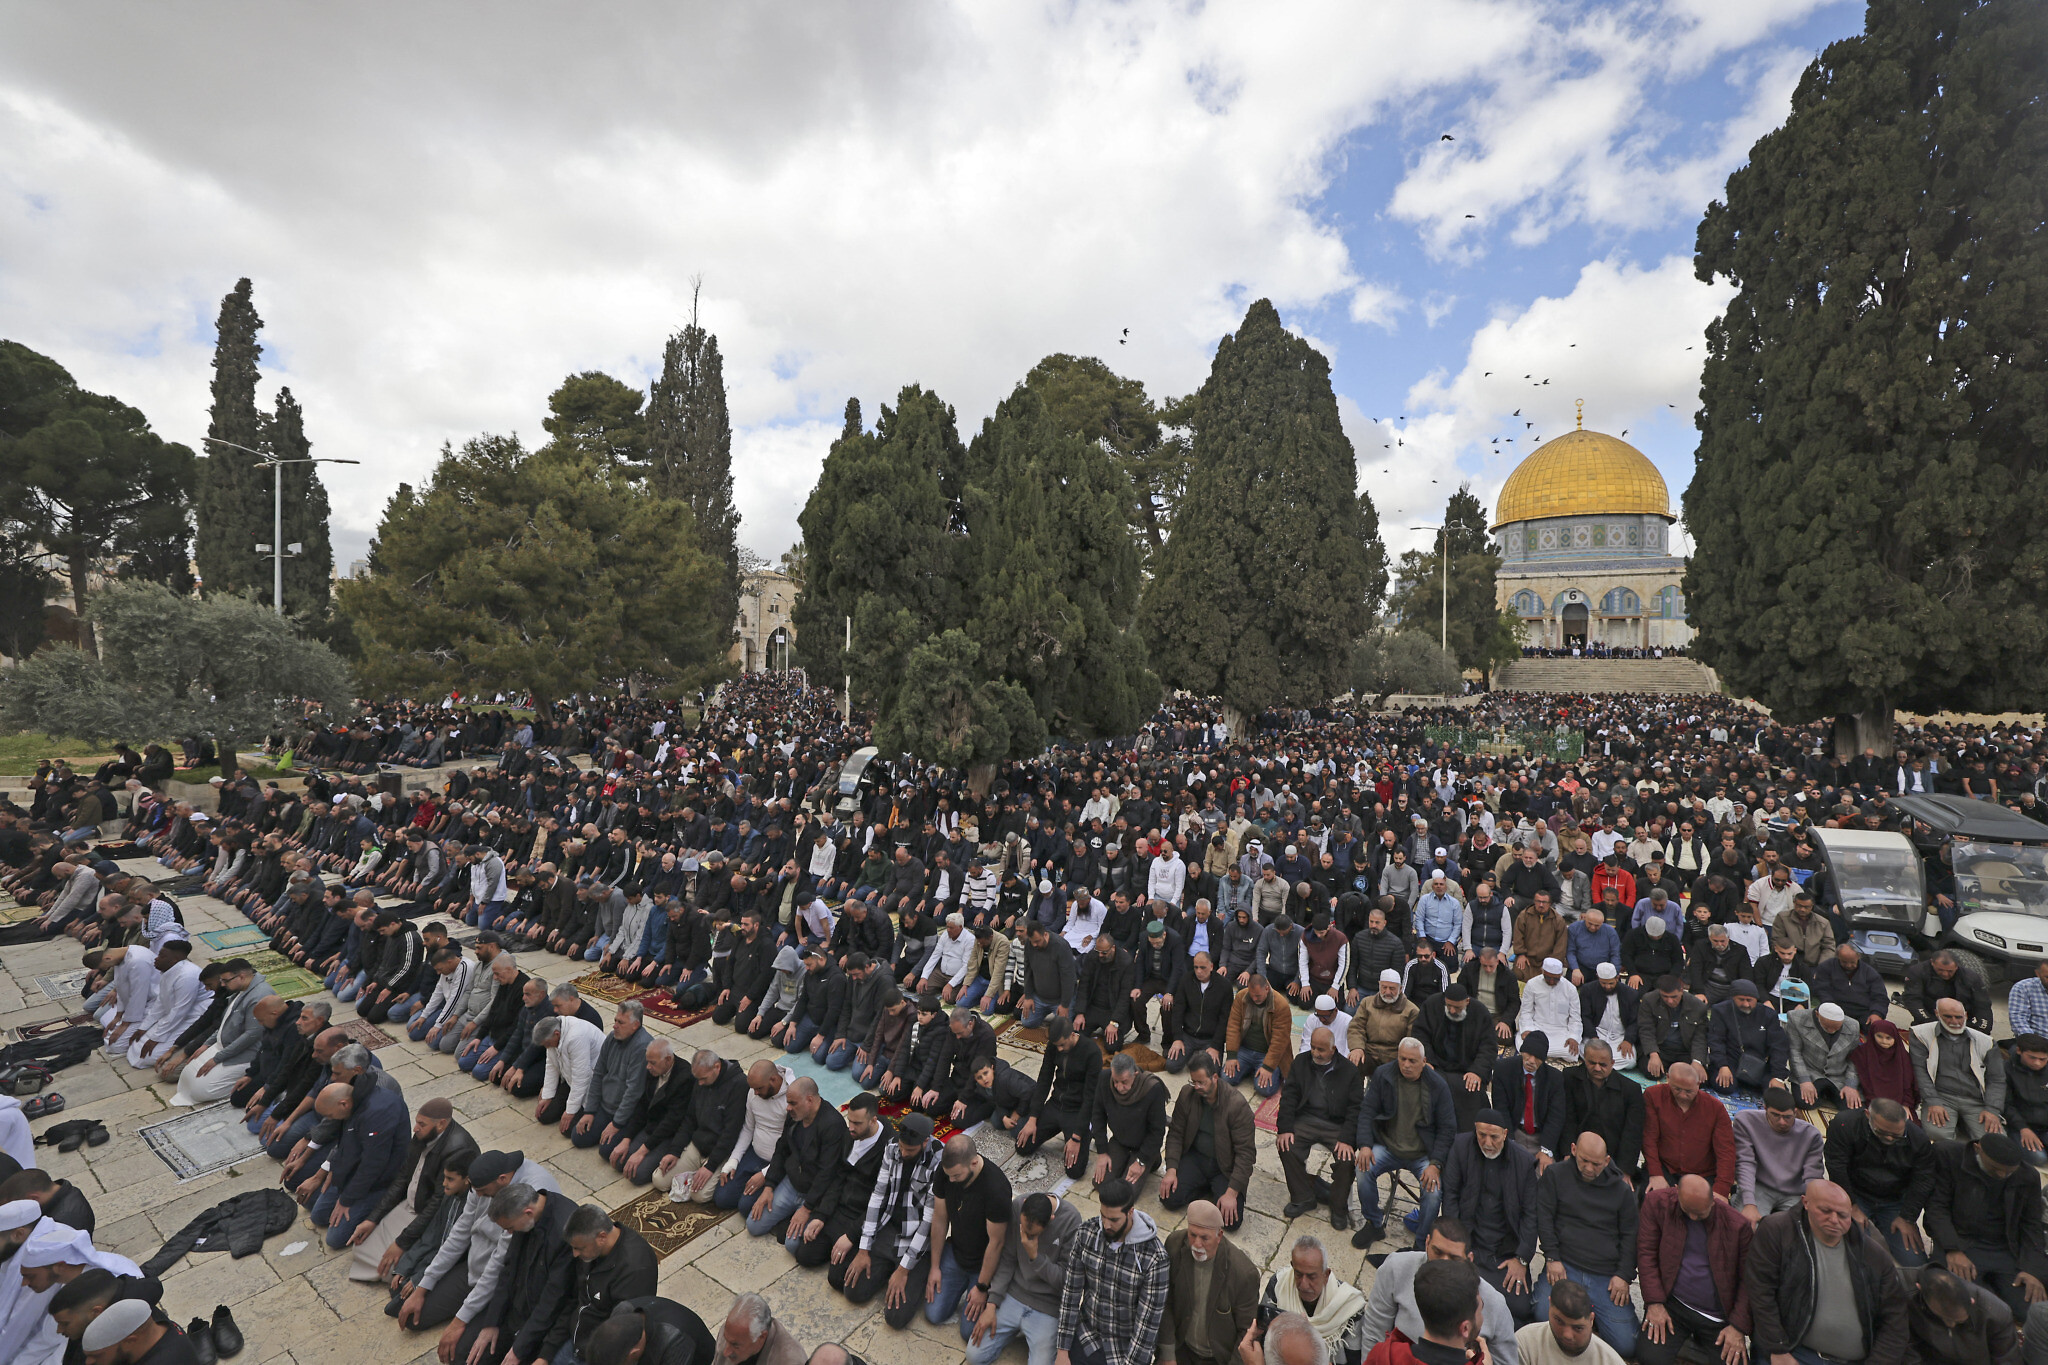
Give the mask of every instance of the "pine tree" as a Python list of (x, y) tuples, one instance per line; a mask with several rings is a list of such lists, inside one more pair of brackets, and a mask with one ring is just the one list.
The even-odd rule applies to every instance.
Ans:
[(1340, 424), (1326, 358), (1285, 329), (1269, 300), (1253, 303), (1237, 333), (1221, 340), (1209, 377), (1197, 396), (1192, 475), (1141, 611), (1145, 636), (1167, 685), (1221, 697), (1242, 716), (1279, 702), (1318, 703), (1347, 689), (1354, 646), (1375, 618), (1386, 585), (1386, 559), (1369, 496), (1358, 492), (1354, 451)]
[(550, 415), (541, 422), (556, 450), (613, 465), (639, 476), (647, 469), (647, 423), (641, 411), (643, 396), (638, 390), (598, 370), (569, 375), (548, 398)]
[[(846, 617), (858, 617), (865, 599), (875, 599), (873, 610), (909, 612), (918, 640), (962, 623), (957, 567), (959, 510), (947, 487), (961, 487), (967, 457), (952, 409), (931, 392), (910, 384), (900, 392), (895, 409), (884, 406), (873, 433), (862, 430), (859, 402), (849, 399), (844, 429), (827, 454), (817, 483), (800, 515), (809, 572), (794, 609), (797, 649), (804, 662), (828, 679), (856, 671), (842, 655)], [(855, 657), (868, 647), (856, 632)], [(888, 697), (869, 694), (865, 700), (886, 704)]]
[(256, 337), (263, 324), (254, 307), (250, 280), (244, 277), (222, 301), (219, 313), (208, 436), (199, 481), (195, 559), (207, 594), (233, 594), (266, 587), (270, 579), (268, 562), (259, 559), (255, 546), (273, 540), (272, 492), (269, 472), (254, 468), (264, 447), (264, 421), (255, 401), (262, 349)]
[(740, 518), (734, 504), (731, 465), (731, 429), (717, 338), (697, 323), (694, 302), (691, 322), (667, 340), (661, 376), (650, 389), (646, 421), (650, 481), (656, 492), (689, 504), (702, 548), (728, 566), (718, 605), (729, 621), (737, 621), (740, 567), (737, 534)]
[[(326, 616), (330, 608), (333, 561), (329, 524), (329, 498), (316, 464), (285, 464), (282, 469), (282, 520), (284, 545), (300, 545), (298, 554), (287, 553), (283, 564), (285, 613), (318, 621)], [(274, 411), (265, 423), (265, 449), (280, 460), (309, 460), (311, 445), (305, 433), (303, 413), (289, 387), (279, 388)], [(271, 472), (257, 470), (258, 479), (268, 482)], [(273, 506), (270, 525), (276, 525), (276, 510)], [(269, 599), (267, 583), (259, 598)]]
[(967, 465), (979, 473), (965, 500), (968, 531), (962, 550), (968, 631), (980, 646), (978, 665), (987, 676), (1021, 684), (1049, 732), (1075, 740), (1133, 733), (1158, 698), (1158, 680), (1147, 670), (1142, 642), (1134, 630), (1140, 587), (1139, 549), (1129, 527), (1128, 476), (1101, 442), (1059, 430), (1045, 401), (1028, 381), (997, 407), (970, 448)]
[(2039, 510), (2048, 500), (2047, 252), (2041, 248), (2042, 191), (2048, 172), (2048, 9), (2034, 0), (1879, 0), (1868, 8), (1865, 34), (1830, 45), (1800, 80), (1786, 124), (1760, 140), (1698, 229), (1697, 274), (1732, 281), (1738, 293), (1708, 331), (1697, 468), (1684, 503), (1695, 546), (1685, 581), (1700, 657), (1790, 723), (1835, 715), (1839, 745), (1889, 747), (1893, 709), (2039, 710), (2048, 694), (2048, 541), (2039, 534)]
[(1156, 408), (1140, 381), (1119, 376), (1100, 360), (1055, 353), (1038, 362), (1024, 382), (1042, 397), (1057, 427), (1104, 446), (1120, 464), (1129, 485), (1127, 500), (1130, 525), (1143, 538), (1147, 556), (1154, 555), (1164, 546), (1174, 511), (1185, 488), (1189, 452), (1185, 420), (1186, 400), (1170, 399)]

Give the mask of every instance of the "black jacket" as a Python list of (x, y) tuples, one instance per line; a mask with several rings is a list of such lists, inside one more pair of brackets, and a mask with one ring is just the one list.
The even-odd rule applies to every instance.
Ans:
[(1139, 1071), (1128, 1099), (1117, 1095), (1113, 1081), (1103, 1080), (1096, 1087), (1092, 1126), (1097, 1151), (1107, 1152), (1112, 1141), (1145, 1165), (1148, 1171), (1155, 1171), (1160, 1167), (1162, 1146), (1167, 1132), (1167, 1088), (1159, 1077)]
[(566, 1225), (576, 1205), (559, 1191), (540, 1191), (544, 1204), (530, 1231), (512, 1234), (504, 1253), (496, 1291), (483, 1320), (498, 1325), (501, 1340), (509, 1341), (508, 1353), (519, 1360), (551, 1359), (568, 1336), (571, 1313), (571, 1287), (576, 1263), (566, 1236)]
[(1067, 1051), (1048, 1044), (1042, 1057), (1032, 1114), (1041, 1113), (1049, 1107), (1088, 1122), (1094, 1114), (1095, 1092), (1105, 1065), (1101, 1047), (1092, 1039), (1082, 1035)]
[(1731, 940), (1719, 954), (1714, 951), (1710, 941), (1703, 940), (1690, 952), (1686, 980), (1692, 993), (1705, 996), (1710, 1004), (1718, 1004), (1728, 999), (1735, 981), (1750, 975), (1752, 964), (1746, 950)]
[(1930, 959), (1922, 958), (1907, 965), (1902, 1000), (1914, 1023), (1924, 1023), (1935, 1019), (1934, 1007), (1940, 999), (1953, 998), (1964, 1004), (1972, 1026), (1986, 1032), (1990, 1032), (1992, 1013), (1990, 997), (1983, 983), (1966, 968), (1959, 968), (1952, 979), (1944, 981), (1934, 972)]
[(742, 936), (735, 936), (729, 961), (730, 979), (734, 1002), (744, 998), (757, 1007), (765, 996), (772, 982), (777, 945), (765, 924), (751, 944)]
[(993, 1059), (996, 1054), (996, 1036), (980, 1013), (975, 1013), (967, 1038), (959, 1038), (948, 1026), (943, 1038), (939, 1039), (934, 1079), (935, 1087), (956, 1100), (972, 1089), (974, 1072), (982, 1058)]
[(1681, 995), (1676, 1011), (1679, 1044), (1676, 1055), (1663, 1055), (1663, 1039), (1673, 1020), (1673, 1011), (1665, 1006), (1662, 995), (1652, 990), (1643, 992), (1638, 1001), (1638, 1032), (1637, 1044), (1639, 1059), (1659, 1055), (1666, 1066), (1679, 1061), (1689, 1061), (1704, 1067), (1708, 1058), (1710, 1035), (1708, 1007), (1690, 992)]
[(1275, 1131), (1282, 1133), (1292, 1132), (1297, 1119), (1308, 1117), (1332, 1123), (1343, 1136), (1338, 1140), (1351, 1140), (1356, 1133), (1363, 1096), (1363, 1088), (1358, 1068), (1339, 1050), (1326, 1074), (1321, 1073), (1309, 1054), (1301, 1054), (1290, 1069), (1282, 1089)]
[(1682, 975), (1685, 966), (1684, 957), (1677, 933), (1669, 926), (1663, 935), (1653, 938), (1642, 925), (1628, 931), (1623, 938), (1621, 949), (1621, 970), (1625, 975), (1642, 977), (1645, 990), (1653, 989), (1657, 979), (1664, 975)]
[[(1526, 1264), (1532, 1262), (1538, 1246), (1536, 1204), (1538, 1175), (1535, 1156), (1510, 1138), (1496, 1160), (1506, 1163), (1507, 1180), (1501, 1217), (1515, 1239), (1512, 1248), (1497, 1249), (1518, 1256)], [(1487, 1159), (1480, 1153), (1474, 1133), (1461, 1133), (1452, 1141), (1448, 1163), (1443, 1169), (1443, 1209), (1461, 1220), (1469, 1233), (1478, 1229), (1482, 1189), (1481, 1174)]]
[(1542, 1139), (1543, 1145), (1562, 1158), (1579, 1133), (1591, 1131), (1602, 1135), (1615, 1166), (1626, 1176), (1634, 1178), (1640, 1161), (1645, 1115), (1642, 1087), (1613, 1072), (1600, 1087), (1594, 1087), (1582, 1066), (1563, 1071), (1563, 1102), (1553, 1107), (1552, 1120)]
[(707, 1165), (716, 1169), (731, 1153), (745, 1121), (745, 1102), (749, 1092), (744, 1069), (737, 1061), (724, 1060), (718, 1079), (709, 1085), (695, 1084), (688, 1105), (688, 1113), (672, 1139), (662, 1150), (663, 1155), (678, 1154), (694, 1144)]
[[(1523, 1131), (1525, 1083), (1529, 1078), (1523, 1067), (1519, 1052), (1500, 1057), (1494, 1068), (1490, 1092), (1491, 1106), (1507, 1116), (1514, 1131)], [(1540, 1142), (1544, 1140), (1544, 1135), (1552, 1131), (1563, 1103), (1563, 1071), (1547, 1065), (1539, 1065), (1535, 1073), (1535, 1132)], [(1554, 1147), (1553, 1154), (1562, 1156)]]
[(840, 1209), (846, 1155), (852, 1143), (844, 1118), (835, 1106), (821, 1102), (811, 1124), (799, 1123), (792, 1114), (786, 1122), (766, 1172), (766, 1185), (773, 1190), (786, 1177), (804, 1196), (804, 1206), (815, 1217), (829, 1220)]
[(1768, 1079), (1787, 1079), (1789, 1075), (1790, 1042), (1774, 1011), (1761, 1002), (1745, 1016), (1731, 999), (1714, 1005), (1710, 1012), (1710, 1065), (1717, 1070), (1723, 1066), (1736, 1071), (1744, 1055), (1754, 1055), (1766, 1062)]
[(1220, 1051), (1226, 1032), (1234, 994), (1221, 976), (1213, 974), (1204, 988), (1190, 971), (1182, 977), (1173, 993), (1174, 1001), (1165, 1030), (1166, 1042), (1202, 1039)]
[(233, 1196), (199, 1214), (169, 1239), (157, 1253), (140, 1266), (148, 1276), (159, 1276), (188, 1252), (228, 1250), (235, 1260), (259, 1253), (265, 1240), (291, 1229), (299, 1208), (289, 1193), (273, 1187)]
[[(581, 1356), (591, 1335), (622, 1304), (655, 1293), (660, 1261), (642, 1235), (631, 1227), (618, 1225), (618, 1239), (610, 1254), (592, 1262), (576, 1261), (574, 1267), (574, 1305), (571, 1311), (570, 1332)], [(649, 1332), (651, 1337), (654, 1325), (650, 1319)]]
[[(1758, 1355), (1789, 1354), (1810, 1327), (1815, 1309), (1817, 1274), (1812, 1236), (1803, 1208), (1794, 1208), (1765, 1217), (1758, 1225), (1742, 1270), (1750, 1295), (1755, 1349)], [(1866, 1346), (1865, 1365), (1900, 1365), (1908, 1337), (1904, 1294), (1898, 1286), (1895, 1267), (1880, 1237), (1868, 1236), (1852, 1223), (1845, 1235), (1858, 1315), (1863, 1325)]]
[(378, 1222), (404, 1201), (417, 1171), (418, 1181), (411, 1206), (415, 1216), (396, 1240), (409, 1247), (430, 1222), (443, 1195), (442, 1174), (448, 1159), (463, 1151), (473, 1156), (479, 1151), (478, 1144), (460, 1124), (451, 1120), (442, 1133), (424, 1142), (416, 1138), (410, 1140), (406, 1159), (397, 1176), (386, 1189), (368, 1216), (370, 1222)]
[(1423, 1043), (1426, 1059), (1454, 1088), (1462, 1084), (1461, 1075), (1475, 1072), (1485, 1081), (1491, 1078), (1499, 1047), (1493, 1018), (1479, 1001), (1468, 1000), (1463, 1020), (1451, 1021), (1446, 1012), (1446, 1003), (1441, 995), (1433, 995), (1419, 1006), (1419, 1013), (1411, 1026), (1412, 1034)]
[(695, 1086), (694, 1077), (682, 1058), (673, 1061), (669, 1075), (658, 1080), (650, 1074), (624, 1127), (624, 1131), (633, 1137), (636, 1145), (646, 1145), (651, 1151), (660, 1149), (671, 1140), (688, 1118)]
[[(1452, 1139), (1457, 1131), (1457, 1117), (1449, 1084), (1434, 1068), (1424, 1067), (1419, 1078), (1423, 1088), (1423, 1107), (1416, 1130), (1429, 1162), (1441, 1170), (1449, 1158)], [(1358, 1114), (1357, 1147), (1364, 1151), (1384, 1141), (1384, 1128), (1396, 1118), (1398, 1107), (1399, 1060), (1378, 1066), (1367, 1084)]]
[(1927, 1135), (1916, 1121), (1909, 1119), (1904, 1133), (1896, 1143), (1884, 1144), (1870, 1127), (1866, 1109), (1840, 1112), (1828, 1124), (1822, 1152), (1827, 1179), (1841, 1185), (1858, 1204), (1899, 1203), (1902, 1217), (1917, 1222), (1931, 1193), (1934, 1180), (1934, 1152)]
[(798, 996), (791, 1006), (788, 1017), (792, 1020), (810, 1019), (821, 1036), (829, 1040), (839, 1036), (841, 1021), (845, 1012), (850, 982), (844, 971), (829, 960), (824, 971), (804, 971), (799, 979)]
[[(2001, 1180), (1993, 1181), (1981, 1168), (1974, 1143), (1944, 1142), (1935, 1150), (1933, 1187), (1926, 1204), (1925, 1223), (1934, 1256), (1982, 1245), (1996, 1247), (2015, 1257), (2019, 1270), (2048, 1280), (2048, 1244), (2044, 1244), (2043, 1204), (2039, 1177), (2029, 1164), (2018, 1165)], [(1957, 1197), (1963, 1186), (1973, 1182), (1980, 1187), (1982, 1197), (2002, 1210), (2002, 1225), (1995, 1228), (1974, 1224), (1965, 1229), (1957, 1226)]]
[[(1582, 1019), (1582, 1037), (1589, 1040), (1596, 1036), (1598, 1026), (1606, 1008), (1608, 994), (1597, 979), (1588, 979), (1579, 989)], [(1640, 993), (1622, 981), (1617, 987), (1614, 996), (1619, 1006), (1619, 1016), (1624, 1038), (1632, 1041), (1636, 1035)]]
[[(1495, 1013), (1495, 1022), (1507, 1022), (1512, 1026), (1518, 1020), (1520, 1000), (1520, 985), (1504, 954), (1498, 960), (1495, 973), (1496, 1002), (1502, 1006)], [(1458, 973), (1457, 980), (1466, 987), (1468, 992), (1477, 1001), (1476, 986), (1483, 973), (1482, 963), (1476, 957)]]
[(1093, 948), (1083, 956), (1078, 969), (1078, 998), (1076, 1014), (1085, 1018), (1089, 1030), (1111, 1023), (1118, 1025), (1120, 1036), (1131, 1028), (1131, 1003), (1129, 992), (1135, 984), (1132, 958), (1128, 951), (1119, 947), (1106, 962)]

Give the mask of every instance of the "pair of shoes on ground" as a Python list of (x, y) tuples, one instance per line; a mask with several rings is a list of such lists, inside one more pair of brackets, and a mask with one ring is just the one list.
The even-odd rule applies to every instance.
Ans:
[(217, 1361), (237, 1355), (244, 1347), (244, 1338), (227, 1305), (219, 1305), (215, 1309), (210, 1323), (206, 1318), (194, 1318), (185, 1329), (187, 1341), (200, 1365), (217, 1365)]
[(22, 1104), (23, 1116), (31, 1120), (50, 1116), (62, 1111), (66, 1105), (65, 1097), (59, 1093), (52, 1092), (35, 1096)]
[(1346, 1231), (1351, 1225), (1348, 1194), (1343, 1203), (1335, 1202), (1333, 1188), (1327, 1179), (1318, 1176), (1314, 1183), (1314, 1196), (1308, 1199), (1287, 1204), (1283, 1209), (1284, 1216), (1290, 1220), (1307, 1214), (1326, 1203), (1330, 1204), (1330, 1219), (1333, 1230)]

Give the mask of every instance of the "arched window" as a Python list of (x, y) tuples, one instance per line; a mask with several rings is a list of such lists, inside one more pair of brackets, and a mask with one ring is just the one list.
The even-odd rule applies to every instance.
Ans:
[(1624, 587), (1617, 587), (1609, 591), (1601, 600), (1600, 609), (1602, 615), (1613, 617), (1631, 617), (1641, 615), (1641, 601), (1633, 591)]
[(1526, 619), (1539, 618), (1543, 613), (1542, 602), (1532, 590), (1524, 589), (1514, 595), (1512, 602), (1513, 609), (1518, 616)]
[(1668, 619), (1681, 620), (1685, 617), (1684, 599), (1676, 585), (1666, 585), (1656, 596), (1656, 614)]

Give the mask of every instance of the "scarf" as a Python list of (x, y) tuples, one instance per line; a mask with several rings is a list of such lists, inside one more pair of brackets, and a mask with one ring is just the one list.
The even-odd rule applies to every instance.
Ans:
[[(1913, 1071), (1905, 1032), (1886, 1019), (1866, 1025), (1862, 1040), (1850, 1055), (1866, 1105), (1873, 1098), (1890, 1098), (1917, 1112), (1920, 1096), (1918, 1080)], [(1880, 1032), (1890, 1034), (1895, 1044), (1888, 1049), (1881, 1047), (1874, 1039)]]
[(1357, 1287), (1331, 1274), (1326, 1281), (1323, 1294), (1313, 1313), (1306, 1313), (1298, 1294), (1295, 1277), (1291, 1269), (1274, 1276), (1274, 1298), (1282, 1311), (1305, 1314), (1324, 1341), (1335, 1348), (1342, 1340), (1350, 1324), (1366, 1308), (1366, 1297)]

